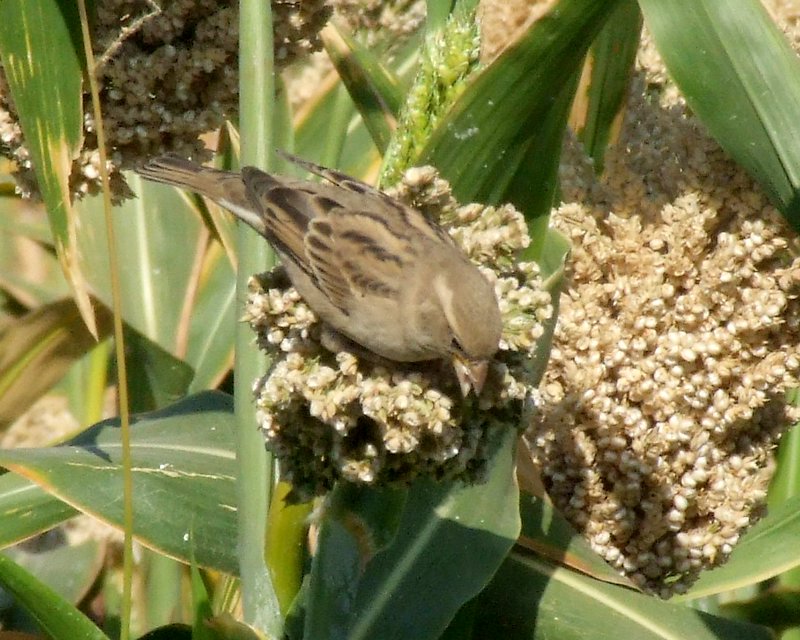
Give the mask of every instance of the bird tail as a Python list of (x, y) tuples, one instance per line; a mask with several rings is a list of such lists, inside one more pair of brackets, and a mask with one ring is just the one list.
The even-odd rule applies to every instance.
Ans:
[(234, 174), (206, 167), (177, 156), (165, 155), (150, 160), (136, 169), (138, 174), (149, 180), (188, 189), (208, 197), (216, 201), (226, 195), (219, 188), (226, 178), (236, 176)]
[(233, 213), (263, 235), (265, 231), (264, 221), (258, 207), (254, 205), (248, 196), (241, 174), (206, 167), (173, 155), (164, 155), (150, 160), (136, 169), (136, 173), (149, 180), (190, 190), (207, 197)]

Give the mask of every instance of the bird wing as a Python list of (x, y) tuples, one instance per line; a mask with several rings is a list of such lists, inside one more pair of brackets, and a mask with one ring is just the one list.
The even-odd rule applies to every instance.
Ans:
[(308, 263), (305, 248), (305, 238), (309, 223), (315, 215), (313, 185), (298, 183), (290, 183), (252, 167), (243, 167), (242, 174), (248, 199), (259, 212), (264, 224), (264, 235), (283, 259), (291, 262), (313, 280), (317, 279)]
[(436, 243), (452, 243), (448, 234), (416, 210), (406, 206), (364, 183), (332, 170), (290, 157), (294, 161), (314, 174), (324, 177), (329, 183), (314, 184), (306, 181), (278, 178), (249, 167), (242, 170), (249, 197), (263, 212), (267, 238), (284, 259), (291, 260), (337, 308), (347, 315), (353, 309), (353, 298), (379, 297), (400, 300), (400, 288), (408, 274), (411, 263), (419, 259), (421, 252), (435, 249)]
[(284, 260), (288, 260), (305, 274), (313, 285), (336, 307), (347, 316), (353, 308), (353, 298), (390, 292), (389, 282), (397, 282), (398, 272), (389, 273), (381, 272), (380, 264), (374, 265), (375, 273), (370, 276), (373, 266), (361, 263), (370, 253), (375, 254), (378, 244), (386, 241), (386, 237), (374, 238), (374, 234), (358, 232), (351, 221), (356, 206), (363, 205), (363, 199), (337, 185), (319, 184), (275, 177), (250, 167), (242, 170), (249, 197), (262, 211), (266, 229), (266, 236)]
[(452, 238), (442, 228), (419, 211), (403, 204), (374, 187), (343, 173), (308, 161), (283, 151), (279, 151), (281, 156), (309, 172), (323, 178), (342, 190), (366, 196), (358, 201), (362, 208), (365, 202), (371, 201), (373, 208), (378, 208), (382, 218), (397, 236), (418, 234), (438, 242), (453, 244)]
[(349, 315), (352, 307), (352, 299), (355, 292), (342, 269), (341, 262), (332, 228), (326, 219), (321, 217), (311, 221), (305, 239), (305, 254), (316, 283), (333, 305), (339, 308), (345, 315)]
[(328, 241), (334, 249), (327, 255), (335, 255), (338, 271), (348, 284), (351, 293), (360, 298), (372, 296), (399, 300), (400, 289), (409, 271), (408, 266), (417, 256), (415, 248), (406, 235), (398, 235), (387, 222), (381, 212), (369, 210), (345, 210), (338, 209), (330, 212), (325, 223), (315, 221), (308, 239), (307, 244), (317, 237), (315, 233), (318, 229), (327, 233)]
[(383, 195), (380, 191), (371, 186), (348, 175), (303, 159), (283, 151), (277, 151), (280, 155), (294, 164), (304, 169), (310, 173), (323, 178), (335, 185), (351, 192)]

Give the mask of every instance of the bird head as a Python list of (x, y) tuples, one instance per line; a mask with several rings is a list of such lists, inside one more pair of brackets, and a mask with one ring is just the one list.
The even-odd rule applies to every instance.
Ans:
[(448, 350), (453, 360), (453, 365), (464, 395), (468, 395), (470, 388), (479, 396), (486, 379), (489, 362), (498, 350), (502, 329), (502, 320), (493, 287), (475, 266), (462, 259), (457, 266), (452, 265), (434, 278), (433, 287), (439, 299), (449, 330), (449, 341)]

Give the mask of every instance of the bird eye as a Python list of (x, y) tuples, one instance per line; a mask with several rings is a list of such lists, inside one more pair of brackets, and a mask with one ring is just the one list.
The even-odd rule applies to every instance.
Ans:
[(451, 347), (452, 351), (459, 353), (460, 353), (464, 352), (457, 338), (453, 337), (451, 343)]

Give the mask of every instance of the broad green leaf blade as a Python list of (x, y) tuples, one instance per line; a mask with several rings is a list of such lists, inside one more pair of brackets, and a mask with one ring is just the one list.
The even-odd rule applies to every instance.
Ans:
[[(507, 185), (519, 173), (523, 174), (528, 169), (519, 165), (525, 156), (532, 157), (539, 123), (568, 84), (574, 80), (588, 48), (618, 0), (600, 3), (593, 0), (561, 0), (491, 64), (475, 78), (437, 128), (420, 159), (437, 167), (453, 186), (457, 199), (462, 202), (479, 201), (492, 203), (503, 200), (503, 189), (497, 189), (498, 184)], [(558, 158), (541, 157), (540, 162), (558, 162)]]
[(80, 638), (84, 640), (108, 640), (106, 636), (81, 612), (61, 597), (47, 585), (39, 581), (4, 554), (0, 553), (0, 585), (17, 599), (19, 603), (24, 606), (40, 626), (43, 631), (53, 638)]
[(6, 547), (48, 530), (77, 514), (75, 509), (46, 492), (39, 486), (24, 478), (12, 473), (6, 473), (0, 477), (0, 548)]
[(588, 638), (634, 638), (638, 640), (767, 640), (772, 637), (768, 630), (754, 625), (735, 622), (674, 604), (621, 587), (604, 583), (575, 572), (558, 568), (536, 557), (513, 554), (503, 565), (486, 591), (479, 596), (473, 638), (492, 638), (582, 640)]
[(493, 191), (485, 196), (488, 202), (509, 202), (524, 213), (532, 242), (525, 252), (525, 256), (539, 261), (545, 249), (544, 244), (548, 235), (550, 211), (558, 190), (558, 171), (564, 134), (578, 78), (577, 72), (571, 81), (564, 84), (559, 94), (552, 101), (551, 107), (538, 122), (531, 124), (531, 128), (525, 132), (528, 140), (515, 148), (511, 153), (519, 153), (519, 160), (509, 161), (509, 167), (517, 167), (515, 172), (510, 171), (493, 186)]
[(296, 111), (293, 118), (294, 146), (292, 152), (301, 157), (328, 166), (333, 166), (341, 153), (341, 149), (347, 130), (342, 123), (359, 123), (362, 136), (366, 136), (367, 142), (363, 149), (371, 148), (371, 152), (377, 155), (375, 147), (344, 85), (334, 69), (320, 79), (315, 90)]
[(598, 35), (589, 53), (571, 117), (571, 123), (589, 156), (593, 158), (595, 171), (599, 174), (603, 172), (603, 161), (606, 148), (618, 132), (641, 36), (642, 17), (636, 0), (624, 0), (619, 3)]
[(560, 293), (560, 287), (563, 282), (566, 263), (568, 257), (571, 250), (571, 245), (567, 237), (563, 234), (553, 229), (548, 229), (546, 235), (544, 246), (545, 249), (538, 262), (540, 266), (545, 286), (552, 294)]
[[(295, 152), (301, 157), (311, 159), (324, 166), (333, 167), (337, 165), (351, 175), (364, 175), (371, 164), (377, 162), (378, 152), (373, 140), (343, 83), (337, 80), (339, 76), (334, 72), (327, 76), (320, 91), (306, 103), (305, 108), (301, 109), (295, 119)], [(343, 157), (345, 147), (351, 142), (350, 131), (359, 139), (358, 150), (355, 154), (349, 154), (350, 160), (346, 169)]]
[(125, 342), (129, 381), (129, 409), (133, 414), (162, 408), (176, 401), (185, 395), (194, 374), (191, 367), (162, 349), (156, 344), (134, 331), (130, 330), (126, 332)]
[(691, 107), (721, 146), (755, 178), (796, 230), (800, 230), (800, 144), (800, 61), (759, 0), (639, 0), (645, 20), (670, 73)]
[[(52, 260), (58, 273), (54, 276), (48, 277), (44, 283), (35, 282), (19, 272), (18, 256), (13, 265), (8, 268), (0, 267), (0, 291), (23, 309), (32, 310), (70, 294), (67, 284), (61, 275), (61, 268), (55, 255)], [(49, 269), (49, 257), (41, 263), (45, 269)]]
[(3, 0), (0, 4), (0, 57), (13, 101), (31, 158), (42, 196), (47, 208), (54, 239), (63, 270), (72, 287), (78, 307), (91, 333), (96, 333), (93, 311), (84, 274), (79, 264), (79, 250), (77, 244), (77, 217), (71, 203), (69, 181), (73, 160), (81, 147), (83, 122), (82, 101), (83, 59), (77, 5), (71, 2), (55, 2), (51, 0)]
[(541, 253), (537, 259), (541, 269), (544, 287), (550, 294), (553, 313), (550, 319), (545, 323), (543, 335), (538, 339), (532, 364), (536, 380), (540, 381), (544, 374), (549, 360), (552, 342), (558, 319), (561, 294), (564, 282), (566, 263), (570, 249), (569, 240), (561, 233), (552, 229), (547, 229), (543, 236)]
[[(133, 533), (141, 543), (187, 563), (193, 550), (199, 565), (233, 574), (237, 572), (238, 563), (235, 546), (230, 542), (236, 539), (235, 451), (232, 401), (229, 396), (216, 392), (206, 392), (189, 398), (166, 409), (134, 417), (131, 433), (135, 520)], [(68, 504), (118, 528), (122, 526), (122, 502), (121, 447), (118, 420), (109, 420), (97, 424), (66, 445), (51, 448), (0, 450), (0, 464), (30, 479)]]
[(83, 426), (94, 424), (103, 418), (107, 407), (109, 378), (113, 374), (109, 366), (114, 346), (111, 340), (106, 340), (98, 345), (72, 366), (66, 375), (53, 390), (53, 394), (62, 394), (67, 400), (70, 412), (76, 419), (78, 424)]
[[(125, 175), (138, 196), (113, 209), (117, 240), (116, 252), (120, 266), (123, 321), (168, 352), (181, 356), (179, 337), (185, 332), (196, 289), (198, 254), (206, 249), (200, 233), (205, 233), (202, 223), (180, 192), (175, 189), (143, 181), (137, 176)], [(75, 206), (80, 210), (83, 229), (79, 239), (84, 268), (99, 299), (110, 308), (111, 304), (111, 289), (108, 252), (104, 229), (104, 217), (101, 197), (90, 197)]]
[(271, 572), (275, 591), (281, 607), (281, 613), (286, 617), (302, 585), (306, 555), (306, 542), (313, 506), (312, 502), (289, 504), (286, 500), (291, 490), (291, 484), (283, 481), (276, 484), (270, 505), (265, 542), (265, 557)]
[(41, 548), (36, 548), (38, 541), (33, 541), (31, 545), (23, 545), (7, 550), (6, 555), (52, 589), (62, 598), (76, 606), (87, 594), (96, 581), (100, 571), (104, 568), (106, 557), (106, 545), (92, 539), (76, 544), (70, 544), (64, 539), (58, 540), (51, 535), (45, 537)]
[[(461, 606), (481, 591), (489, 581), (519, 533), (518, 490), (513, 473), (515, 430), (510, 428), (498, 435), (498, 449), (488, 465), (488, 477), (485, 484), (466, 486), (459, 483), (419, 482), (412, 486), (405, 501), (398, 499), (388, 505), (369, 499), (347, 512), (332, 514), (336, 521), (324, 524), (309, 588), (305, 638), (385, 638), (422, 640), (439, 637)], [(370, 541), (376, 542), (377, 553), (371, 558)], [(376, 509), (382, 515), (379, 519), (370, 516)]]
[(158, 553), (143, 548), (140, 558), (137, 562), (138, 568), (146, 578), (143, 590), (140, 594), (144, 621), (139, 629), (151, 629), (168, 624), (175, 619), (176, 613), (183, 610), (185, 601), (183, 591), (186, 573), (184, 565), (177, 561)]
[(376, 145), (381, 153), (385, 152), (392, 134), (396, 126), (396, 116), (402, 104), (402, 97), (397, 79), (390, 74), (370, 51), (348, 35), (330, 24), (321, 32), (326, 50), (337, 70)]
[[(786, 501), (800, 495), (800, 429), (796, 423), (792, 429), (781, 438), (777, 454), (777, 464), (775, 473), (771, 480), (768, 495), (768, 508), (770, 513)], [(778, 577), (778, 581), (782, 588), (797, 589), (800, 585), (800, 566), (786, 572), (782, 572)], [(787, 393), (787, 402), (797, 407), (800, 402), (800, 390), (794, 389)]]
[(220, 245), (212, 245), (207, 252), (201, 274), (197, 297), (191, 316), (185, 361), (195, 369), (195, 375), (188, 389), (192, 393), (217, 387), (232, 366), (234, 337), (237, 321), (235, 305), (235, 273)]
[[(298, 112), (294, 120), (295, 138), (295, 153), (301, 157), (329, 166), (337, 168), (351, 175), (372, 181), (377, 174), (380, 163), (380, 156), (365, 123), (337, 75), (332, 72), (322, 80), (317, 91)], [(390, 71), (405, 84), (409, 76), (414, 73), (420, 45), (420, 36), (412, 35), (394, 54)]]
[(426, 0), (426, 21), (425, 26), (428, 33), (432, 33), (436, 30), (442, 28), (453, 9), (456, 2), (455, 0)]
[[(788, 433), (781, 437), (777, 455), (777, 467), (770, 483), (768, 498), (768, 505), (770, 509), (777, 508), (784, 502), (800, 494), (800, 430), (799, 425), (795, 424)], [(787, 403), (796, 407), (800, 405), (800, 390), (794, 389), (787, 393)]]
[[(729, 602), (722, 604), (720, 609), (726, 616), (734, 619), (763, 625), (769, 627), (778, 634), (792, 627), (800, 627), (800, 593), (796, 590), (772, 590), (761, 593), (751, 600)], [(786, 635), (780, 635), (781, 640), (789, 640)]]
[(193, 617), (192, 632), (192, 636), (193, 640), (216, 640), (216, 637), (208, 627), (206, 622), (213, 616), (213, 611), (208, 592), (202, 578), (200, 571), (193, 561), (190, 567), (191, 592), (192, 602), (191, 608)]
[[(355, 617), (350, 638), (437, 638), (462, 605), (480, 592), (493, 576), (519, 532), (518, 491), (513, 476), (513, 444), (517, 435), (510, 429), (503, 449), (493, 461), (494, 467), (487, 485), (466, 488), (448, 494), (435, 488), (427, 496), (422, 493), (410, 496), (394, 542), (376, 556), (368, 566), (356, 600)], [(398, 610), (410, 612), (408, 618), (396, 615)], [(433, 515), (439, 522), (430, 521)]]
[[(73, 364), (96, 345), (95, 339), (88, 331), (77, 307), (72, 299), (65, 299), (48, 304), (25, 315), (0, 332), (0, 429), (4, 429), (56, 383)], [(110, 334), (112, 318), (105, 308), (98, 306), (95, 313), (97, 321), (96, 333), (103, 339)]]
[(588, 542), (578, 534), (560, 513), (547, 501), (523, 494), (520, 501), (520, 511), (522, 519), (522, 531), (518, 543), (518, 548), (524, 549), (553, 564), (565, 566), (610, 583), (633, 587), (633, 584), (613, 570), (597, 553), (592, 550)]
[(800, 497), (795, 497), (776, 507), (743, 536), (726, 563), (720, 567), (703, 573), (689, 592), (681, 599), (698, 598), (753, 584), (770, 578), (800, 565), (800, 557), (797, 553), (797, 543), (800, 538)]
[[(306, 611), (303, 638), (310, 640), (323, 634), (329, 634), (333, 638), (346, 638), (353, 620), (354, 600), (364, 565), (379, 551), (383, 549), (397, 533), (408, 493), (415, 491), (414, 486), (408, 491), (402, 489), (365, 487), (341, 483), (333, 492), (328, 501), (330, 508), (321, 527), (310, 575), (304, 595)], [(347, 585), (346, 593), (342, 593), (340, 585)]]
[[(174, 188), (141, 180), (135, 176), (129, 176), (130, 183), (139, 189), (139, 197), (117, 209), (120, 229), (135, 239), (122, 242), (123, 286), (123, 316), (134, 328), (163, 349), (185, 361), (196, 372), (189, 389), (194, 392), (216, 387), (232, 366), (234, 334), (236, 326), (235, 303), (235, 271), (219, 244), (213, 242), (204, 224), (212, 224), (220, 239), (227, 237), (235, 228), (232, 215), (214, 204), (206, 212), (195, 197)], [(95, 267), (102, 268), (104, 247), (86, 237)], [(110, 285), (106, 273), (93, 276), (104, 297), (110, 297)], [(87, 213), (92, 223), (99, 223), (99, 210), (93, 206)]]

